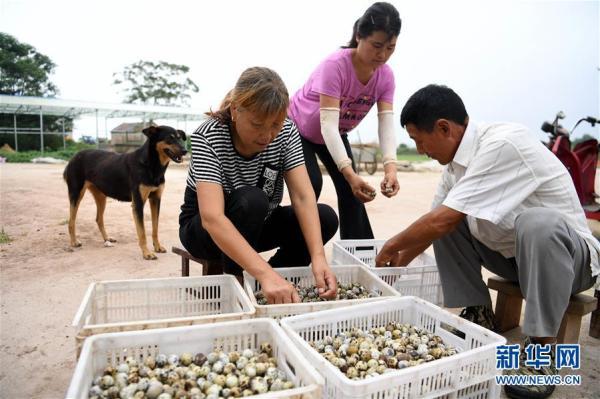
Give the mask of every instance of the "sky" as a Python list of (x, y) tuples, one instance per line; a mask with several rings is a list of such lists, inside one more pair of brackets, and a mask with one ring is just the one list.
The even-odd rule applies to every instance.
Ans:
[[(190, 66), (189, 76), (199, 87), (199, 92), (191, 97), (190, 106), (206, 110), (216, 107), (244, 69), (251, 66), (267, 66), (280, 73), (291, 94), (299, 89), (319, 62), (350, 39), (353, 24), (373, 2), (360, 0), (219, 0), (215, 1), (61, 0), (0, 0), (0, 31), (10, 34), (51, 58), (57, 65), (51, 79), (58, 87), (62, 99), (119, 103), (124, 97), (112, 83), (114, 73), (139, 60), (164, 61)], [(539, 128), (544, 120), (551, 120), (560, 109), (567, 115), (563, 125), (570, 129), (580, 117), (600, 115), (600, 1), (462, 1), (405, 0), (393, 2), (402, 17), (402, 28), (395, 51), (388, 63), (395, 73), (396, 89), (394, 105), (396, 132), (399, 143), (411, 143), (399, 122), (400, 111), (410, 95), (429, 83), (445, 84), (454, 89), (462, 98), (472, 119), (478, 121), (509, 121), (524, 124), (541, 139), (546, 138)], [(371, 142), (377, 139), (376, 113), (372, 111), (350, 136), (351, 141)], [(95, 135), (95, 120), (83, 118), (75, 124), (75, 135)], [(600, 138), (600, 127), (586, 125), (575, 132), (575, 138), (587, 133)], [(110, 120), (107, 127), (101, 119), (100, 137), (122, 120)], [(192, 121), (187, 126), (177, 125), (190, 132), (196, 127)]]

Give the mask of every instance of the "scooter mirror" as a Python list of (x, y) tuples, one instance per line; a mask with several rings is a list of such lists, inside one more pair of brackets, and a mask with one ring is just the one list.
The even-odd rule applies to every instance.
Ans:
[(547, 133), (553, 133), (554, 129), (554, 127), (550, 122), (546, 121), (544, 121), (541, 127), (541, 130)]

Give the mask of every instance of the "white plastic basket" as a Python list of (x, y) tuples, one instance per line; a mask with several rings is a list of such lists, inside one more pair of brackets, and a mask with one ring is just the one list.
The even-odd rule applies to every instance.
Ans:
[(76, 338), (79, 352), (81, 342), (85, 337), (100, 333), (137, 330), (209, 323), (221, 321), (247, 319), (253, 317), (255, 309), (235, 277), (228, 275), (188, 277), (111, 281), (96, 282), (90, 285), (74, 318), (73, 325), (77, 330)]
[(385, 242), (384, 240), (341, 240), (333, 243), (333, 264), (360, 264), (371, 268), (374, 273), (403, 295), (416, 296), (441, 306), (443, 302), (443, 293), (438, 269), (434, 258), (430, 255), (423, 253), (419, 255), (405, 267), (387, 267), (375, 268), (375, 259)]
[(261, 342), (269, 342), (273, 349), (273, 356), (277, 359), (278, 367), (286, 373), (286, 377), (295, 384), (296, 388), (262, 395), (251, 396), (255, 398), (321, 398), (323, 379), (310, 365), (277, 324), (270, 319), (253, 319), (183, 327), (102, 334), (88, 338), (84, 343), (81, 356), (76, 366), (66, 397), (70, 399), (81, 399), (88, 398), (88, 392), (94, 377), (100, 374), (107, 365), (115, 366), (129, 355), (140, 361), (149, 356), (155, 356), (160, 353), (168, 354), (195, 353), (201, 352), (206, 354), (214, 350), (230, 351), (248, 349), (257, 350)]
[[(281, 325), (308, 360), (325, 379), (324, 398), (369, 398), (373, 399), (394, 398), (499, 398), (500, 387), (495, 384), (495, 346), (507, 343), (505, 338), (448, 312), (419, 298), (413, 297), (400, 297), (372, 303), (285, 318), (281, 320)], [(458, 353), (452, 356), (359, 381), (349, 379), (307, 343), (311, 341), (318, 340), (355, 327), (365, 330), (386, 324), (390, 322), (410, 323), (438, 335), (447, 343), (456, 347)], [(457, 334), (451, 332), (452, 327), (458, 330)]]
[[(331, 265), (332, 271), (336, 276), (338, 283), (360, 283), (370, 292), (377, 294), (379, 296), (372, 298), (302, 303), (288, 304), (258, 305), (254, 293), (262, 288), (260, 283), (248, 273), (244, 271), (244, 285), (247, 293), (253, 305), (256, 309), (256, 317), (271, 317), (277, 319), (288, 316), (345, 306), (372, 301), (379, 301), (387, 297), (396, 296), (400, 294), (365, 267), (360, 265)], [(280, 268), (274, 269), (286, 280), (303, 287), (316, 284), (314, 278), (311, 267), (294, 267), (290, 268)]]

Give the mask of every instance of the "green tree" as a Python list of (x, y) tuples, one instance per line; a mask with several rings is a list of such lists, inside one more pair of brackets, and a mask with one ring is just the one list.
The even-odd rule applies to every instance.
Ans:
[(33, 47), (28, 44), (19, 42), (17, 39), (10, 35), (0, 32), (0, 94), (23, 96), (55, 96), (58, 92), (57, 87), (50, 81), (49, 76), (54, 71), (55, 65), (48, 56), (40, 53)]
[[(0, 94), (19, 96), (31, 96), (52, 97), (58, 94), (58, 89), (50, 80), (50, 76), (54, 70), (55, 65), (49, 57), (39, 52), (31, 45), (20, 42), (13, 36), (0, 32)], [(64, 121), (65, 131), (70, 132), (73, 127), (73, 118), (49, 115), (43, 115), (44, 132), (62, 132), (62, 122)], [(9, 128), (8, 132), (0, 133), (0, 146), (7, 144), (15, 148), (14, 134), (10, 130), (14, 123), (14, 114), (0, 113), (0, 127)], [(18, 139), (19, 143), (18, 147), (20, 151), (29, 150), (40, 150), (40, 137), (36, 134), (19, 134)], [(33, 131), (39, 129), (40, 123), (39, 115), (18, 114), (17, 119), (18, 129)], [(63, 143), (62, 136), (53, 134), (44, 134), (44, 143), (45, 149), (55, 149), (62, 148)]]
[(183, 65), (173, 64), (162, 61), (156, 62), (141, 60), (124, 68), (123, 72), (113, 74), (114, 78), (114, 85), (120, 86), (125, 95), (124, 101), (128, 103), (138, 103), (158, 105), (169, 105), (188, 104), (187, 102), (190, 98), (190, 92), (194, 93), (198, 92), (198, 86), (186, 75), (189, 71), (189, 67)]
[(396, 150), (397, 155), (412, 154), (416, 154), (418, 153), (415, 147), (410, 147), (406, 144), (401, 142), (397, 148), (397, 152)]
[(581, 137), (572, 141), (572, 147), (574, 147), (578, 144), (585, 141), (593, 139), (595, 139), (596, 138), (591, 135), (586, 133)]

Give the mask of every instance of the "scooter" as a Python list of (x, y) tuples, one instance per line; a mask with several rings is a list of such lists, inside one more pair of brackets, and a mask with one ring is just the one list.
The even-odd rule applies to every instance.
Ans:
[(584, 121), (590, 123), (592, 127), (597, 123), (600, 123), (599, 119), (592, 117), (581, 118), (570, 131), (566, 129), (557, 122), (565, 118), (565, 114), (560, 110), (552, 123), (546, 121), (542, 125), (541, 129), (550, 135), (550, 140), (547, 144), (548, 148), (558, 157), (568, 170), (571, 176), (581, 204), (588, 219), (600, 220), (600, 205), (596, 200), (599, 196), (595, 192), (594, 188), (598, 157), (599, 146), (597, 139), (590, 139), (582, 142), (571, 148), (570, 136), (578, 125)]

